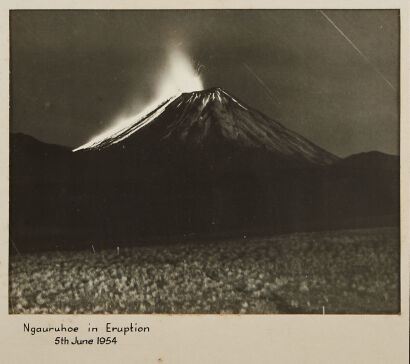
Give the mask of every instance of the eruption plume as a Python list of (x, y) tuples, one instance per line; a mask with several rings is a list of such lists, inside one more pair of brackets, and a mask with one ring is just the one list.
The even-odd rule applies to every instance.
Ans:
[(203, 86), (202, 81), (198, 72), (195, 68), (191, 60), (183, 50), (179, 47), (172, 47), (169, 52), (167, 62), (163, 70), (159, 75), (153, 99), (146, 105), (140, 113), (131, 117), (123, 118), (119, 118), (110, 126), (102, 132), (97, 135), (92, 137), (87, 143), (75, 149), (75, 151), (87, 148), (97, 144), (108, 137), (118, 133), (124, 129), (137, 122), (167, 100), (177, 97), (182, 93), (187, 92), (199, 91), (203, 90)]

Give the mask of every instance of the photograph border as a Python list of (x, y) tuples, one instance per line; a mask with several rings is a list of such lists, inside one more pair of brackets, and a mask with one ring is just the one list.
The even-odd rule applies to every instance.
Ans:
[[(215, 9), (219, 8), (234, 9), (267, 8), (288, 9), (400, 9), (400, 76), (400, 237), (401, 241), (400, 262), (401, 279), (400, 284), (401, 314), (332, 315), (300, 314), (254, 314), (238, 315), (198, 314), (100, 315), (34, 315), (8, 314), (8, 280), (9, 228), (8, 224), (9, 176), (9, 54), (9, 9), (75, 9), (94, 10), (171, 8), (166, 1), (155, 1), (149, 4), (133, 1), (119, 1), (115, 5), (106, 1), (61, 1), (57, 3), (37, 1), (10, 1), (1, 6), (0, 36), (2, 49), (0, 98), (3, 126), (0, 130), (1, 145), (0, 164), (2, 172), (0, 187), (1, 208), (0, 283), (0, 328), (0, 346), (11, 363), (21, 363), (28, 358), (40, 363), (51, 362), (70, 363), (74, 360), (110, 362), (114, 358), (128, 362), (204, 363), (213, 362), (228, 362), (243, 363), (271, 358), (279, 362), (292, 363), (299, 359), (306, 363), (356, 363), (408, 363), (409, 309), (409, 194), (404, 190), (409, 181), (409, 147), (406, 141), (410, 138), (409, 102), (410, 97), (409, 86), (409, 3), (399, 0), (372, 1), (360, 0), (343, 2), (342, 8), (337, 1), (294, 1), (290, 2), (274, 1), (207, 1), (205, 5), (189, 1), (179, 1), (173, 4), (173, 9)], [(148, 336), (124, 336), (115, 348), (104, 349), (91, 347), (78, 350), (55, 347), (49, 336), (30, 336), (23, 332), (23, 323), (29, 322), (33, 325), (42, 325), (68, 323), (86, 327), (90, 322), (102, 327), (107, 320), (121, 325), (130, 322), (144, 323), (152, 327)], [(295, 341), (300, 345), (297, 349), (293, 349)]]

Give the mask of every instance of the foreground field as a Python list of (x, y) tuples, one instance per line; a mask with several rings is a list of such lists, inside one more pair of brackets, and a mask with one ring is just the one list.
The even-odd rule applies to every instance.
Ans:
[(399, 259), (400, 253), (398, 228), (381, 228), (379, 229), (300, 233), (268, 237), (248, 238), (201, 243), (186, 243), (178, 245), (124, 248), (98, 251), (58, 252), (49, 252), (10, 257), (10, 274), (9, 301), (10, 313), (317, 313), (399, 313)]

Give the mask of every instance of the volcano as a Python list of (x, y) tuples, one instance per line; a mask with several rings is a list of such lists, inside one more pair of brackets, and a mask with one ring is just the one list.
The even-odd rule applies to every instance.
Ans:
[(118, 144), (124, 148), (150, 148), (158, 144), (170, 145), (168, 144), (188, 145), (192, 148), (202, 148), (208, 145), (213, 145), (217, 143), (234, 145), (238, 148), (264, 151), (282, 158), (289, 163), (308, 164), (320, 166), (334, 163), (338, 158), (291, 131), (279, 123), (246, 105), (220, 88), (213, 88), (208, 90), (182, 94), (168, 100), (134, 123), (102, 139), (93, 140), (78, 148), (74, 151), (84, 151), (101, 150), (114, 147)]
[[(367, 163), (369, 154), (340, 159), (244, 103), (220, 88), (179, 94), (165, 101), (143, 116), (130, 121), (128, 125), (108, 131), (72, 151), (36, 141), (28, 136), (14, 135), (11, 140), (11, 235), (20, 242), (48, 243), (47, 248), (88, 244), (134, 243), (159, 236), (163, 242), (172, 237), (196, 236), (201, 237), (312, 230), (397, 224), (399, 208), (398, 158), (377, 153), (371, 154), (372, 164)], [(383, 161), (383, 168), (379, 168), (378, 160)]]

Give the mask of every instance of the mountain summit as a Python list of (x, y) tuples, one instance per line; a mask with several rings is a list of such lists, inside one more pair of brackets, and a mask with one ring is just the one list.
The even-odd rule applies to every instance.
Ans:
[(127, 126), (103, 138), (97, 138), (74, 150), (81, 151), (101, 150), (114, 147), (119, 144), (125, 147), (150, 145), (167, 144), (183, 144), (198, 148), (203, 148), (207, 145), (211, 144), (215, 145), (216, 141), (233, 145), (238, 148), (268, 152), (286, 159), (321, 166), (331, 164), (339, 158), (317, 146), (296, 133), (291, 131), (276, 121), (253, 109), (224, 90), (218, 87), (189, 93), (183, 93), (167, 100), (139, 119)]

